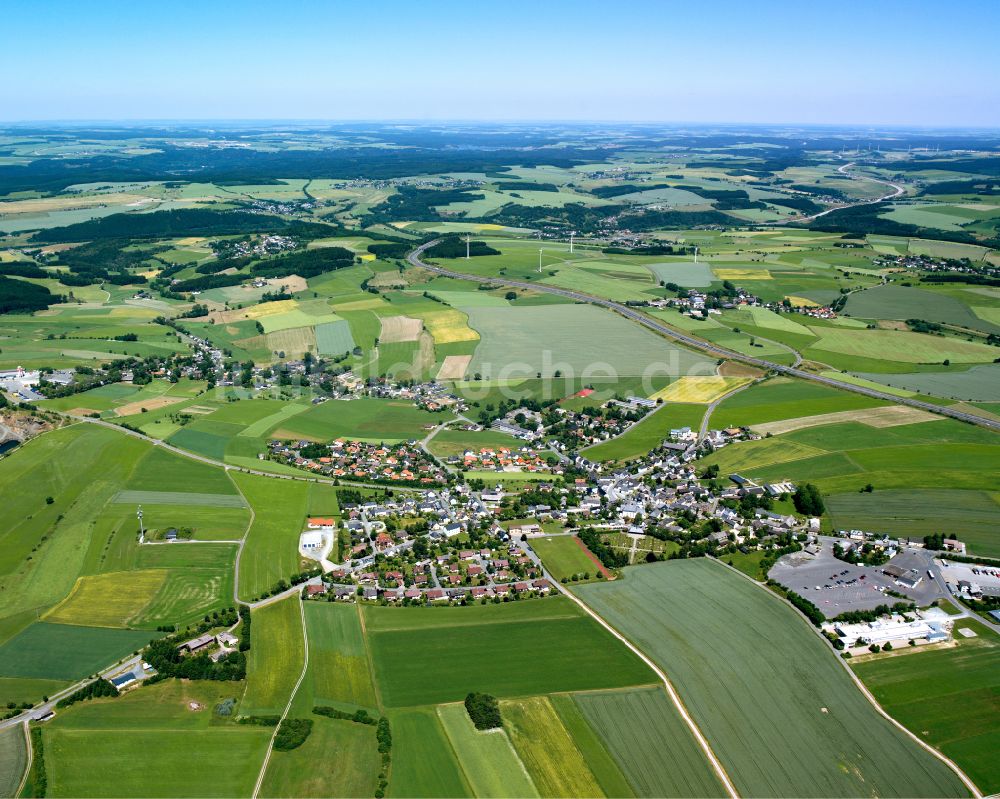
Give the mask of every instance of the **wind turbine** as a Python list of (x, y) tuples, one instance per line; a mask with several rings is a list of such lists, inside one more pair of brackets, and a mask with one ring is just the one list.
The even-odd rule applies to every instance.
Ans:
[(465, 242), (466, 244), (466, 260), (470, 260), (470, 249), (471, 235), (467, 233)]
[(696, 245), (694, 249), (695, 250), (694, 255), (694, 263), (698, 263), (698, 253), (699, 249)]
[(143, 512), (141, 506), (138, 506), (136, 515), (140, 525), (140, 543), (144, 543), (144, 533), (143, 516)]
[(542, 258), (543, 248), (539, 248), (539, 261), (538, 272), (541, 273), (542, 271)]
[(570, 247), (569, 251), (571, 255), (572, 254), (574, 250), (574, 241), (575, 231), (570, 232)]

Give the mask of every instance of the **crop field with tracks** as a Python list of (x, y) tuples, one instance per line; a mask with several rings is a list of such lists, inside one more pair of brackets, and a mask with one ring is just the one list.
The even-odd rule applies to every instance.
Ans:
[[(573, 591), (665, 669), (740, 793), (754, 795), (847, 796), (873, 790), (882, 796), (964, 796), (964, 786), (949, 768), (916, 745), (876, 713), (804, 619), (775, 596), (719, 564), (699, 559), (628, 568), (623, 580), (577, 587)], [(759, 647), (758, 630), (768, 630), (767, 646)]]

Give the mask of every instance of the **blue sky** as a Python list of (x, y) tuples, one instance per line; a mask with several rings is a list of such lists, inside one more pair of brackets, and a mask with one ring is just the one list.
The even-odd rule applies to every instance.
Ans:
[(915, 125), (1000, 127), (1000, 0), (884, 0), (819, 3), (779, 0), (724, 2), (509, 0), (503, 2), (276, 0), (170, 0), (33, 0), (3, 4), (4, 34), (0, 55), (0, 118), (5, 121), (75, 119), (383, 119), (590, 120)]

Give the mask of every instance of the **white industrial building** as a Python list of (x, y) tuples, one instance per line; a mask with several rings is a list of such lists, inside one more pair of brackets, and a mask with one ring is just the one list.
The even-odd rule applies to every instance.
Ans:
[(931, 643), (948, 640), (949, 634), (940, 622), (923, 620), (909, 621), (897, 614), (887, 619), (879, 619), (873, 622), (855, 623), (834, 623), (833, 628), (837, 635), (841, 637), (847, 647), (875, 644), (881, 646), (888, 642), (924, 639)]

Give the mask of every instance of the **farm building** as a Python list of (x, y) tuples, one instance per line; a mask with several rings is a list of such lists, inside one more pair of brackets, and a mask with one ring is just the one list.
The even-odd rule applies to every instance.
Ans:
[(909, 588), (915, 588), (922, 581), (923, 577), (920, 573), (913, 569), (904, 570), (897, 566), (893, 565), (888, 565), (883, 568), (883, 573), (887, 576), (891, 577), (897, 584)]
[(128, 672), (110, 680), (111, 683), (115, 688), (120, 690), (138, 681), (138, 677), (132, 672)]
[(178, 646), (178, 650), (193, 653), (201, 650), (215, 642), (215, 637), (209, 633), (184, 642)]

